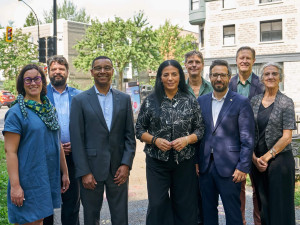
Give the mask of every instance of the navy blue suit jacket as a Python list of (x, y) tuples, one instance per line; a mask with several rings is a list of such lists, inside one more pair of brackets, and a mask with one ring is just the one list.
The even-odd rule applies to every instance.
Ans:
[(235, 168), (245, 173), (249, 173), (251, 166), (251, 162), (254, 145), (255, 133), (255, 125), (253, 113), (249, 100), (233, 91), (229, 90), (226, 97), (215, 126), (213, 125), (212, 108), (212, 93), (201, 96), (198, 99), (202, 112), (203, 120), (205, 124), (205, 131), (203, 139), (201, 141), (197, 154), (200, 173), (205, 173), (209, 164), (211, 151), (213, 150), (214, 159), (216, 168), (220, 176), (225, 177), (229, 177), (233, 175)]
[[(264, 85), (260, 82), (259, 78), (256, 74), (252, 73), (252, 76), (250, 88), (250, 92), (248, 98), (251, 100), (252, 97), (256, 95), (260, 94), (264, 92)], [(229, 85), (229, 89), (235, 92), (237, 92), (238, 77), (238, 73), (237, 75), (231, 78)]]

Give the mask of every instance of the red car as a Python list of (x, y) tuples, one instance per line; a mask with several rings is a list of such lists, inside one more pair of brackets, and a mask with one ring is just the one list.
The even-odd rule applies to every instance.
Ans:
[(15, 100), (15, 97), (10, 91), (0, 90), (0, 109), (2, 106), (6, 106), (10, 107), (12, 102)]

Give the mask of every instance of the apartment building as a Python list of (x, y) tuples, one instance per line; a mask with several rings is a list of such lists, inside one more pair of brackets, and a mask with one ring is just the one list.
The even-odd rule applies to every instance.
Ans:
[(300, 117), (300, 12), (300, 0), (189, 0), (189, 20), (191, 24), (199, 26), (199, 50), (204, 54), (205, 62), (204, 77), (208, 78), (209, 67), (212, 61), (216, 59), (225, 59), (230, 63), (234, 73), (237, 74), (235, 55), (238, 48), (245, 45), (253, 47), (257, 54), (254, 69), (255, 74), (259, 74), (259, 70), (262, 64), (270, 61), (279, 63), (283, 66), (284, 74), (284, 79), (280, 86), (280, 90), (294, 100), (296, 108), (296, 112)]

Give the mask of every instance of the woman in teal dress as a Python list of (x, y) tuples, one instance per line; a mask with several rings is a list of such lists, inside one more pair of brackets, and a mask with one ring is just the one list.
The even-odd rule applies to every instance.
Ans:
[[(43, 218), (53, 214), (53, 208), (60, 208), (60, 193), (66, 191), (69, 186), (68, 172), (64, 154), (61, 147), (59, 133), (59, 127), (54, 108), (50, 103), (46, 95), (46, 78), (43, 72), (37, 65), (29, 64), (22, 69), (17, 79), (17, 89), (18, 93), (17, 102), (5, 115), (5, 123), (3, 132), (4, 138), (6, 156), (9, 179), (7, 195), (8, 215), (10, 223), (21, 224), (39, 225), (43, 224)], [(62, 183), (60, 180), (60, 169), (62, 173)]]

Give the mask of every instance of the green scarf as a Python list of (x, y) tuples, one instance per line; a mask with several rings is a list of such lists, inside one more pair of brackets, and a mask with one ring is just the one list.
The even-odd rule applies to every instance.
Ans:
[(50, 130), (57, 130), (60, 128), (59, 125), (56, 115), (56, 113), (55, 109), (46, 96), (41, 97), (42, 104), (32, 100), (24, 99), (24, 95), (19, 94), (16, 101), (13, 104), (19, 103), (21, 111), (25, 119), (26, 117), (27, 119), (28, 113), (26, 107), (30, 109), (38, 115), (39, 117), (45, 124)]

